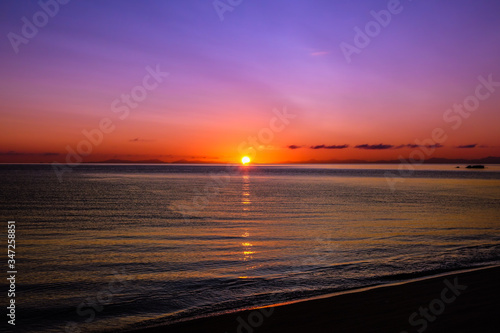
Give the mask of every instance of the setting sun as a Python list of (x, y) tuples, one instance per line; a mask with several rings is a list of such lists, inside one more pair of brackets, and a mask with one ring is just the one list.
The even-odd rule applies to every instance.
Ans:
[(250, 163), (251, 160), (250, 159), (248, 156), (244, 156), (243, 158), (242, 156), (241, 162), (244, 166), (245, 165), (249, 163)]

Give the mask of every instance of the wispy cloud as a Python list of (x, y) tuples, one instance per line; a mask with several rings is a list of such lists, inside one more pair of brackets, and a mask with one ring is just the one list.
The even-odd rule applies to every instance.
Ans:
[[(418, 148), (430, 148), (428, 149), (436, 148), (440, 148), (445, 147), (440, 143), (429, 145), (407, 144), (396, 145), (390, 144), (385, 144), (381, 143), (379, 144), (364, 144), (353, 146), (357, 149), (374, 150), (381, 150), (394, 149), (409, 148), (413, 149)], [(334, 145), (326, 145), (323, 144), (319, 145), (310, 146), (309, 149), (317, 150), (324, 149), (345, 149), (350, 147), (350, 144)], [(303, 148), (306, 146), (302, 145), (290, 145), (286, 147), (293, 150)], [(465, 146), (459, 148), (470, 148)]]
[(349, 147), (349, 145), (345, 144), (343, 145), (328, 145), (330, 146), (325, 145), (321, 145), (311, 146), (310, 149), (344, 149)]
[(147, 139), (136, 138), (129, 140), (129, 142), (153, 142), (156, 140)]
[(443, 145), (438, 143), (439, 144), (427, 145), (407, 144), (399, 145), (394, 147), (394, 149), (408, 148), (412, 148), (412, 149), (425, 147), (426, 148), (440, 148), (444, 147)]
[(394, 148), (394, 145), (384, 144), (368, 145), (370, 144), (363, 144), (361, 145), (357, 145), (354, 147), (358, 149), (375, 150), (382, 150)]
[(39, 153), (21, 152), (12, 151), (9, 151), (5, 152), (0, 152), (0, 156), (57, 156), (61, 155), (60, 153), (48, 152)]
[(477, 144), (470, 144), (468, 145), (460, 145), (455, 148), (458, 148), (465, 149), (476, 148)]
[(309, 54), (312, 56), (323, 56), (329, 54), (329, 52), (327, 51), (316, 51), (318, 52), (313, 52)]
[(426, 148), (440, 148), (445, 147), (441, 144), (437, 143), (438, 144), (429, 145), (425, 145)]

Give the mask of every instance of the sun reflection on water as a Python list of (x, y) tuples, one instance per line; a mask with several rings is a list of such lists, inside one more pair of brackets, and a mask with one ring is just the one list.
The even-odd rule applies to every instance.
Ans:
[(245, 212), (249, 212), (250, 210), (251, 201), (250, 186), (250, 178), (249, 176), (246, 172), (242, 177), (242, 194), (241, 203), (243, 206), (243, 211)]

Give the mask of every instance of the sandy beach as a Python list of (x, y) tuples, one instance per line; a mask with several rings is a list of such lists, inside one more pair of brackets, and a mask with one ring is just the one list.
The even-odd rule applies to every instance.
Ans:
[(500, 290), (498, 282), (500, 278), (500, 266), (495, 266), (466, 271), (448, 273), (397, 284), (378, 286), (337, 294), (322, 298), (264, 308), (247, 310), (158, 327), (152, 327), (134, 331), (150, 333), (159, 332), (234, 332), (241, 333), (316, 332), (421, 332), (498, 332), (499, 327), (498, 316), (500, 312)]

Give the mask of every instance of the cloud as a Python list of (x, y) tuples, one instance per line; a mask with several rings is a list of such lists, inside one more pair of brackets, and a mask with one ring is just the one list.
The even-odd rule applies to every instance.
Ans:
[(329, 52), (327, 51), (319, 51), (317, 52), (313, 52), (309, 54), (312, 56), (323, 56), (329, 54)]
[(470, 148), (476, 148), (477, 144), (471, 144), (467, 145), (460, 145), (455, 148), (461, 148), (465, 149)]
[(442, 144), (436, 143), (438, 144), (428, 145), (408, 144), (398, 145), (400, 146), (395, 146), (394, 149), (409, 148), (413, 149), (418, 148), (423, 148), (421, 147), (430, 148), (442, 148), (443, 146)]
[(156, 140), (142, 139), (138, 138), (134, 138), (134, 139), (129, 140), (129, 142), (153, 142)]
[(417, 148), (420, 146), (416, 144), (402, 144), (404, 145), (400, 145), (394, 148), (394, 149), (407, 148)]
[(362, 144), (363, 145), (358, 145), (354, 147), (360, 149), (375, 150), (382, 150), (394, 148), (394, 146), (393, 145), (381, 144), (374, 145)]
[(220, 159), (220, 157), (212, 156), (201, 155), (197, 156), (185, 155), (161, 154), (157, 155), (141, 154), (125, 154), (123, 155), (115, 155), (111, 157), (114, 158), (118, 158), (116, 159), (125, 158), (131, 158), (129, 157), (138, 158), (148, 159), (155, 158), (159, 159), (162, 158), (190, 158), (195, 159), (193, 158), (200, 159)]
[(349, 147), (349, 145), (345, 144), (343, 145), (329, 145), (331, 146), (321, 145), (311, 146), (310, 149), (344, 149)]
[(23, 155), (22, 153), (18, 153), (14, 151), (10, 151), (6, 152), (0, 152), (0, 156), (19, 156)]
[(38, 153), (29, 153), (12, 151), (9, 151), (5, 152), (0, 152), (0, 156), (57, 156), (62, 155), (59, 153), (50, 152)]
[[(397, 146), (390, 144), (384, 144), (376, 144), (372, 145), (368, 144), (363, 144), (354, 146), (354, 148), (360, 149), (371, 150), (381, 150), (394, 149), (409, 148), (413, 149), (418, 148), (430, 148), (428, 149), (437, 148), (441, 148), (444, 146), (438, 143), (430, 145), (406, 144), (402, 144)], [(350, 144), (336, 145), (327, 145), (321, 144), (323, 145), (318, 145), (310, 146), (309, 149), (317, 150), (322, 149), (345, 149), (350, 147)], [(293, 150), (302, 148), (305, 146), (294, 145), (290, 145), (286, 147)]]

